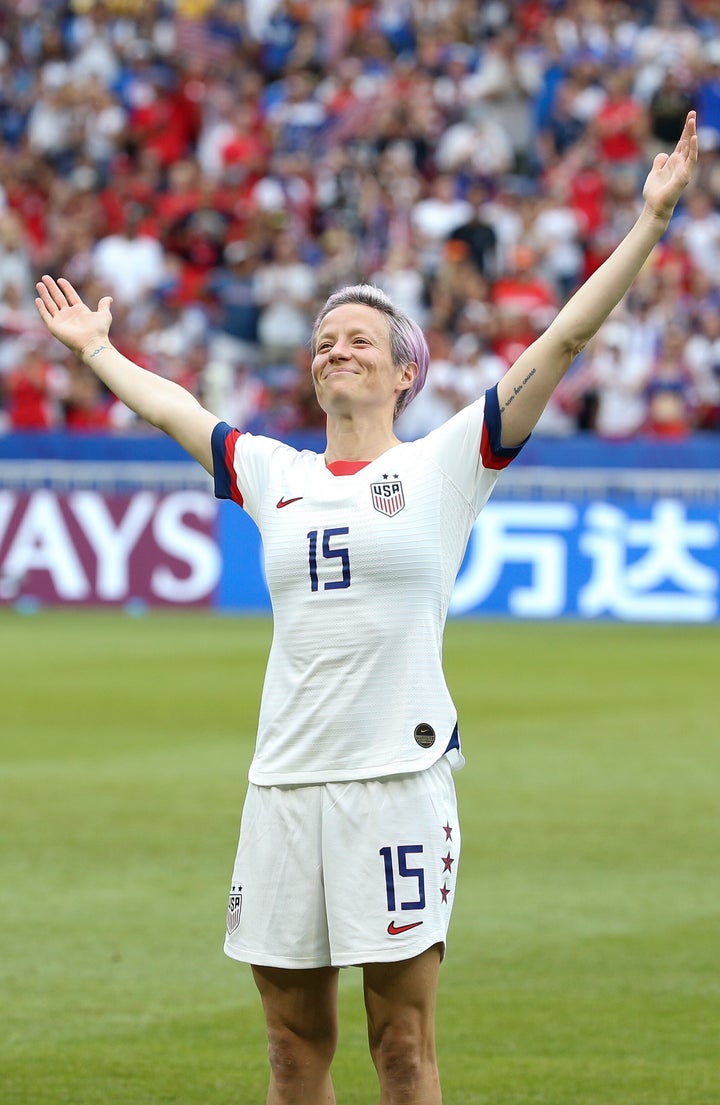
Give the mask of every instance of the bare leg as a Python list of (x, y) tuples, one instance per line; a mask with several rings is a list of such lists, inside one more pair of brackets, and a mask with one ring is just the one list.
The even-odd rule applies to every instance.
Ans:
[(271, 1071), (267, 1105), (336, 1105), (330, 1074), (330, 1067), (337, 1043), (337, 1006), (338, 970), (332, 967), (302, 970), (252, 966), (253, 975), (262, 999), (268, 1033), (268, 1049)]
[(435, 1012), (440, 960), (440, 946), (436, 945), (413, 959), (392, 963), (365, 964), (364, 969), (364, 986), (370, 1048), (380, 1083), (380, 1105), (441, 1105), (442, 1098), (435, 1049)]

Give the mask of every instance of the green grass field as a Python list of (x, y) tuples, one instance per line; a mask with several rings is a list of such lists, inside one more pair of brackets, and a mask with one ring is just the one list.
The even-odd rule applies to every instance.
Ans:
[[(449, 949), (440, 980), (439, 1047), (446, 1105), (715, 1105), (720, 1099), (720, 637), (719, 628), (466, 622), (449, 625), (445, 667), (460, 713), (467, 768), (458, 777), (465, 848)], [(265, 1101), (266, 1061), (261, 1013), (247, 969), (224, 958), (221, 949), (229, 879), (270, 631), (269, 623), (199, 615), (43, 612), (26, 618), (7, 611), (1, 615), (0, 815), (2, 822), (0, 1001), (0, 1105), (254, 1105)], [(359, 972), (349, 969), (341, 976), (342, 1029), (334, 1076), (339, 1105), (372, 1105), (376, 1082), (366, 1052)]]

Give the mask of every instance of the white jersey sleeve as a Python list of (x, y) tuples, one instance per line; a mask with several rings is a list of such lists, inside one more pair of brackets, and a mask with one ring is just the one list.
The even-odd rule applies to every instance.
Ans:
[(250, 781), (262, 785), (366, 779), (425, 769), (452, 747), (460, 758), (456, 711), (442, 671), (442, 638), (450, 597), (474, 522), (501, 471), (520, 450), (502, 450), (496, 390), (488, 394), (422, 440), (399, 444), (367, 464), (340, 475), (319, 454), (296, 450), (269, 439), (240, 434), (221, 422), (213, 433), (216, 495), (234, 500), (251, 514), (261, 532), (274, 619), (274, 631), (263, 692), (256, 748), (250, 770)]
[(221, 421), (214, 429), (212, 437), (216, 497), (236, 501), (257, 524), (260, 509), (269, 484), (272, 470), (295, 454), (295, 450), (276, 440), (232, 429)]
[(478, 513), (487, 501), (500, 471), (510, 464), (522, 447), (504, 448), (501, 443), (501, 422), (497, 386), (487, 391), (484, 397), (464, 408), (425, 438), (426, 447), (432, 452), (438, 465)]

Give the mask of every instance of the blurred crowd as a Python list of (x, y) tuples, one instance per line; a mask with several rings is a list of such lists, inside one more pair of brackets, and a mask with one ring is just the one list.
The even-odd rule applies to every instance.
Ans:
[(113, 340), (130, 358), (192, 390), (209, 409), (238, 427), (279, 436), (322, 425), (310, 384), (308, 339), (314, 314), (330, 292), (345, 284), (376, 283), (424, 327), (432, 353), (427, 387), (402, 417), (399, 432), (408, 437), (426, 432), (493, 384), (625, 234), (640, 210), (642, 183), (655, 154), (673, 147), (690, 106), (698, 110), (701, 162), (690, 191), (633, 289), (572, 369), (540, 424), (539, 432), (561, 435), (586, 430), (607, 438), (651, 437), (675, 440), (696, 431), (720, 431), (720, 3), (709, 0), (622, 3), (611, 0), (305, 0), (17, 0), (0, 11), (0, 431), (140, 431), (133, 415), (42, 330), (34, 306), (34, 283), (43, 272), (67, 276), (89, 302), (113, 295)]

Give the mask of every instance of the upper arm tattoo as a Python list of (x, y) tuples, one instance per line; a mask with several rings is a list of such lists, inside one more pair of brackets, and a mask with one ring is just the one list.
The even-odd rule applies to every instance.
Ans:
[(535, 374), (537, 370), (533, 366), (518, 386), (513, 386), (513, 392), (508, 397), (504, 404), (500, 408), (501, 415), (513, 401), (516, 396), (522, 391), (524, 387)]

